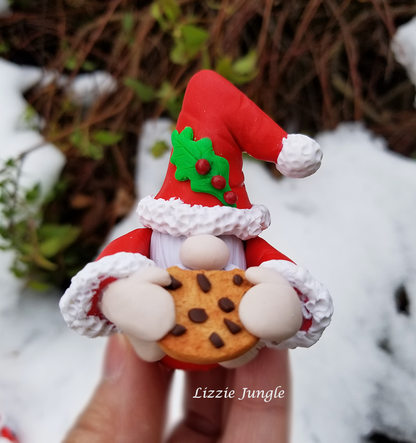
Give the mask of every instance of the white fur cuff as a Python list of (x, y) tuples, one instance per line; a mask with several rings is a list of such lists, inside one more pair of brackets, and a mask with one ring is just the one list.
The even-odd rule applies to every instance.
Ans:
[(332, 299), (328, 291), (322, 284), (315, 280), (307, 270), (288, 261), (282, 260), (270, 260), (259, 265), (270, 268), (281, 273), (290, 283), (295, 288), (301, 293), (302, 311), (303, 317), (312, 320), (310, 328), (306, 331), (299, 331), (292, 337), (276, 345), (271, 342), (266, 342), (267, 346), (279, 349), (302, 347), (309, 347), (318, 341), (326, 327), (329, 325), (333, 311)]
[(139, 202), (137, 210), (140, 221), (146, 227), (163, 234), (168, 234), (174, 237), (210, 234), (215, 236), (226, 235), (233, 235), (243, 240), (247, 240), (256, 237), (270, 225), (270, 213), (264, 205), (254, 205), (249, 209), (240, 209), (224, 206), (207, 207), (200, 205), (189, 205), (179, 199), (173, 198), (169, 200), (156, 199), (151, 196), (147, 196)]
[(301, 178), (309, 176), (316, 172), (320, 168), (322, 157), (322, 151), (318, 143), (312, 139), (302, 134), (290, 134), (282, 141), (283, 147), (277, 159), (276, 168), (285, 176), (293, 178)]
[(103, 336), (118, 332), (118, 328), (106, 319), (91, 315), (87, 315), (91, 308), (92, 304), (92, 300), (102, 281), (110, 277), (117, 278), (128, 277), (138, 270), (155, 265), (153, 261), (140, 254), (136, 253), (119, 252), (119, 253), (104, 257), (97, 261), (88, 264), (77, 274), (72, 279), (71, 284), (62, 297), (59, 305), (63, 316), (69, 327), (81, 335), (86, 335), (90, 337)]

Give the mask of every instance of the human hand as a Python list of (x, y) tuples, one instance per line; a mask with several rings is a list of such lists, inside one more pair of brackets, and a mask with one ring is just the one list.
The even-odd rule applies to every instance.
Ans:
[[(233, 442), (250, 443), (259, 441), (263, 443), (287, 443), (289, 439), (289, 416), (290, 396), (288, 355), (286, 351), (277, 351), (263, 348), (255, 359), (243, 367), (233, 370), (227, 370), (221, 367), (206, 371), (190, 371), (186, 373), (185, 412), (183, 420), (169, 436), (165, 436), (166, 405), (171, 378), (173, 371), (159, 363), (146, 363), (138, 358), (127, 338), (122, 335), (116, 335), (110, 338), (104, 365), (103, 378), (88, 406), (66, 438), (64, 443), (160, 443), (164, 441), (171, 443), (229, 443)], [(247, 392), (257, 390), (280, 392), (280, 398), (271, 398), (270, 402), (262, 398), (247, 398)], [(207, 391), (235, 391), (235, 398), (202, 398), (205, 387)]]

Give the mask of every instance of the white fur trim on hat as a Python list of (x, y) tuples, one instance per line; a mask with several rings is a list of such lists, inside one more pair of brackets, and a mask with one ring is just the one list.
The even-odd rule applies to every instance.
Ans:
[(155, 265), (153, 261), (140, 254), (136, 253), (119, 252), (115, 254), (104, 257), (97, 261), (88, 264), (72, 278), (71, 284), (62, 297), (59, 305), (63, 316), (69, 327), (81, 335), (85, 335), (89, 337), (103, 336), (118, 332), (118, 328), (106, 319), (91, 315), (87, 315), (91, 308), (92, 304), (92, 299), (100, 285), (101, 282), (109, 277), (118, 278), (128, 277), (138, 270)]
[(315, 280), (307, 270), (294, 264), (294, 263), (284, 260), (271, 260), (262, 263), (260, 266), (271, 268), (279, 272), (288, 280), (291, 285), (301, 293), (300, 299), (302, 303), (302, 313), (304, 318), (313, 320), (310, 328), (306, 331), (299, 331), (292, 337), (278, 344), (271, 342), (266, 342), (267, 346), (279, 349), (302, 347), (309, 347), (318, 341), (325, 329), (330, 323), (333, 312), (333, 306), (332, 299), (328, 291), (322, 284)]
[(322, 157), (322, 151), (318, 143), (312, 139), (302, 134), (290, 134), (282, 141), (283, 147), (277, 159), (276, 168), (285, 176), (293, 178), (301, 178), (309, 176), (316, 172), (320, 168)]
[(207, 207), (200, 205), (193, 205), (187, 204), (177, 198), (171, 198), (170, 200), (156, 199), (152, 196), (147, 196), (138, 203), (137, 213), (142, 224), (146, 227), (158, 232), (176, 237), (209, 234), (217, 236), (222, 235), (234, 235), (243, 240), (257, 237), (260, 233), (270, 225), (270, 213), (264, 205), (254, 205), (249, 209), (240, 209), (224, 206)]

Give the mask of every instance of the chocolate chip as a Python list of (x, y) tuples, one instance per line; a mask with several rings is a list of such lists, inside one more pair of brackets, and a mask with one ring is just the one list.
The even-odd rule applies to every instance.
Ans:
[(214, 332), (210, 335), (209, 339), (213, 345), (217, 348), (224, 346), (224, 343), (222, 339), (218, 334)]
[(182, 282), (181, 282), (175, 278), (175, 277), (170, 274), (171, 280), (171, 284), (166, 288), (173, 290), (179, 289), (182, 285)]
[(234, 275), (233, 279), (233, 283), (238, 286), (241, 286), (242, 282), (243, 284), (243, 279), (241, 275), (237, 274), (235, 275)]
[(224, 298), (219, 299), (218, 304), (221, 310), (227, 313), (228, 313), (234, 310), (235, 306), (233, 301), (226, 297), (222, 297)]
[(230, 320), (226, 318), (224, 318), (224, 322), (229, 330), (232, 334), (235, 334), (241, 331), (242, 329), (239, 325)]
[(200, 308), (194, 308), (190, 310), (189, 309), (188, 314), (190, 320), (196, 323), (200, 323), (205, 322), (208, 318), (208, 316), (204, 309)]
[(211, 288), (211, 284), (209, 280), (204, 274), (200, 273), (201, 274), (197, 274), (197, 280), (198, 284), (203, 292), (207, 293)]
[(187, 328), (184, 326), (180, 324), (176, 324), (172, 330), (171, 329), (171, 334), (175, 336), (179, 336), (183, 334), (187, 331)]

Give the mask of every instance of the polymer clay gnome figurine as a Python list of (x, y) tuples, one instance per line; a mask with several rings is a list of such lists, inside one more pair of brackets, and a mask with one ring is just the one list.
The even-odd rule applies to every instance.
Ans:
[[(247, 363), (264, 345), (278, 349), (312, 346), (330, 323), (332, 302), (328, 291), (307, 272), (271, 246), (258, 235), (271, 224), (268, 208), (250, 202), (244, 184), (242, 152), (247, 153), (257, 159), (274, 163), (283, 175), (294, 178), (308, 177), (319, 168), (322, 155), (319, 145), (308, 137), (297, 134), (289, 135), (234, 86), (215, 72), (201, 70), (189, 82), (175, 131), (172, 136), (173, 149), (164, 183), (157, 196), (147, 196), (139, 202), (137, 212), (143, 226), (115, 240), (106, 247), (95, 262), (88, 264), (72, 280), (60, 303), (62, 313), (69, 326), (81, 334), (93, 337), (122, 332), (129, 337), (139, 356), (146, 361), (161, 361), (174, 368), (195, 369), (211, 367), (218, 364), (232, 368)], [(236, 270), (248, 270), (230, 284), (236, 286), (246, 279), (249, 286), (234, 302), (228, 295), (228, 283), (221, 283), (219, 298), (215, 305), (220, 314), (198, 305), (214, 295), (210, 273)], [(165, 270), (173, 266), (196, 273), (198, 280), (188, 294), (174, 298), (174, 290), (182, 285)], [(170, 354), (164, 343), (172, 336), (196, 353), (195, 358), (177, 357), (181, 352)], [(191, 329), (201, 324), (207, 326), (213, 317), (219, 318), (221, 331), (207, 331), (199, 346)], [(222, 352), (244, 333), (252, 338), (237, 352)], [(177, 323), (180, 309), (186, 309), (187, 314), (181, 324)], [(222, 351), (217, 360), (211, 354)], [(202, 295), (195, 294), (199, 285)]]

